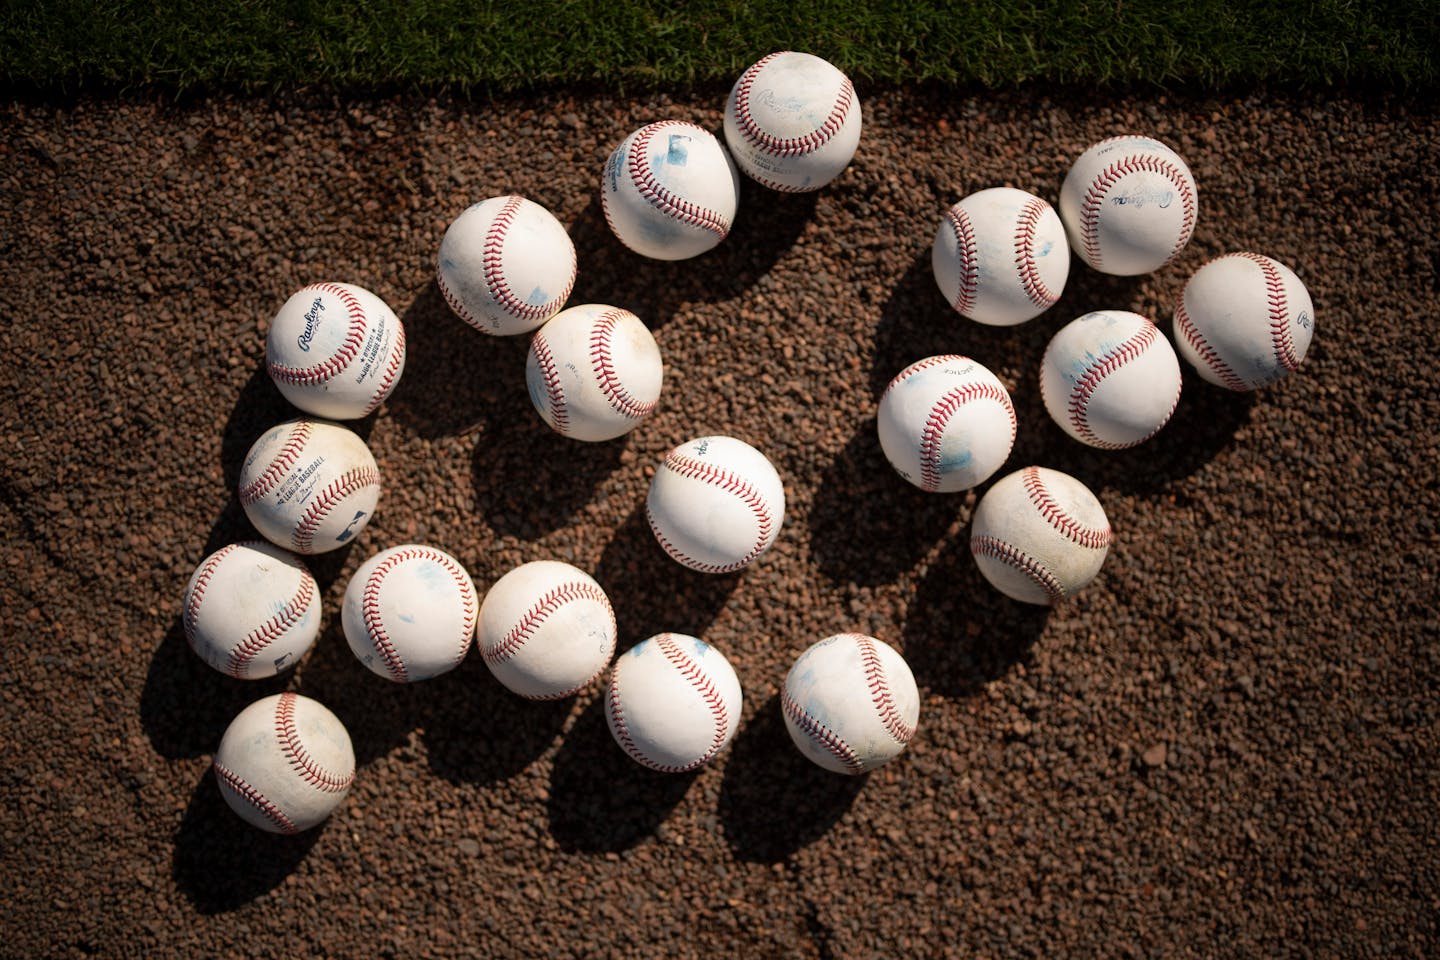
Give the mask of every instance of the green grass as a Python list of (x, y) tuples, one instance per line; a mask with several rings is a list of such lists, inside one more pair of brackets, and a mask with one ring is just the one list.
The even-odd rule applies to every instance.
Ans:
[(159, 2), (9, 0), (0, 14), (0, 74), (11, 87), (63, 92), (83, 87), (259, 90), (320, 83), (343, 89), (416, 88), (495, 93), (567, 84), (595, 85), (618, 90), (686, 86), (732, 79), (758, 56), (776, 49), (801, 49), (829, 58), (857, 80), (872, 83), (936, 82), (962, 87), (997, 87), (1036, 79), (1076, 85), (1127, 84), (1223, 88), (1263, 83), (1296, 86), (1360, 85), (1412, 90), (1436, 88), (1440, 17), (1431, 0), (1317, 0), (1276, 5), (1260, 0), (1128, 0), (1045, 2), (1038, 0), (908, 0), (874, 5), (851, 0), (766, 0), (762, 2), (543, 0), (531, 3), (448, 0), (235, 0)]

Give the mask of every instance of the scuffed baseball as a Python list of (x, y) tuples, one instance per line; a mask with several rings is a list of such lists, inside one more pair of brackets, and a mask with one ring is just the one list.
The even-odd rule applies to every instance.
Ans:
[(901, 476), (924, 491), (945, 493), (967, 490), (977, 486), (999, 469), (1010, 455), (1016, 434), (1016, 416), (1008, 390), (994, 373), (972, 359), (956, 355), (937, 355), (912, 363), (894, 377), (880, 397), (876, 429), (884, 455)]
[(338, 424), (314, 418), (297, 418), (280, 424), (261, 435), (251, 447), (241, 468), (238, 493), (244, 512), (262, 536), (273, 543), (302, 554), (319, 554), (345, 546), (367, 525), (376, 508), (381, 490), (380, 472), (366, 443), (354, 432)]
[(738, 166), (751, 179), (774, 190), (790, 192), (816, 191), (834, 180), (850, 164), (859, 143), (862, 124), (861, 104), (848, 77), (830, 62), (805, 52), (783, 51), (768, 54), (745, 70), (732, 87), (724, 109), (724, 135)]
[(1173, 316), (1173, 329), (1178, 351), (1207, 382), (1236, 391), (1251, 391), (1270, 385), (1298, 369), (1307, 352), (1314, 334), (1314, 306), (1305, 285), (1290, 268), (1268, 256), (1242, 251), (1215, 258), (1199, 268), (1184, 286)]
[(527, 358), (526, 379), (531, 402), (546, 424), (565, 437), (592, 442), (614, 439), (633, 430), (656, 408), (663, 382), (663, 365), (658, 345), (646, 325), (631, 311), (603, 304), (582, 304), (565, 309), (541, 327), (532, 337)]
[(748, 566), (772, 546), (783, 524), (785, 505), (784, 485), (777, 471), (763, 453), (743, 441), (726, 435), (696, 438), (673, 448), (656, 469), (649, 490), (645, 509), (651, 529), (664, 551), (682, 565), (703, 573), (731, 573)]
[(635, 761), (657, 772), (676, 773), (691, 771), (709, 762), (731, 741), (738, 727), (743, 706), (741, 684), (731, 664), (719, 650), (692, 636), (664, 632), (646, 639), (621, 655), (613, 666), (606, 695), (607, 723), (615, 742)]
[(266, 368), (273, 382), (289, 402), (309, 414), (330, 419), (358, 419), (371, 413), (392, 393), (403, 372), (406, 354), (405, 331), (394, 311), (377, 295), (355, 284), (322, 282), (302, 288), (285, 301), (271, 322), (266, 345)]
[(613, 234), (630, 250), (650, 258), (669, 261), (693, 258), (717, 246), (729, 233), (738, 207), (739, 178), (730, 155), (715, 136), (700, 126), (685, 121), (665, 120), (645, 125), (625, 138), (608, 159), (601, 178), (601, 199), (604, 216)]
[(1104, 310), (1088, 313), (1063, 326), (1050, 341), (1042, 359), (1040, 378), (1042, 399), (1049, 415), (1067, 434), (1085, 444), (1102, 449), (1121, 449), (1135, 446), (1151, 438), (1168, 422), (1179, 400), (1182, 382), (1178, 359), (1171, 344), (1150, 320), (1137, 314), (1118, 310)]
[(1158, 140), (1142, 136), (1118, 136), (1093, 144), (1076, 159), (1063, 181), (1059, 199), (1060, 214), (1068, 234), (1070, 247), (1094, 270), (1113, 275), (1136, 275), (1152, 272), (1170, 263), (1183, 249), (1192, 235), (1198, 211), (1197, 189), (1190, 169), (1175, 151)]
[(483, 333), (506, 336), (531, 332), (560, 311), (570, 294), (577, 275), (576, 249), (566, 229), (546, 207), (519, 195), (490, 197), (464, 210), (447, 228), (437, 254), (436, 278), (439, 289), (455, 314)]
[(192, 650), (211, 667), (236, 679), (263, 679), (293, 667), (313, 645), (321, 625), (321, 596), (315, 579), (297, 556), (272, 544), (257, 540), (226, 545), (207, 556), (192, 574), (184, 593), (183, 628)]
[(406, 544), (382, 550), (365, 561), (349, 579), (342, 604), (342, 627), (351, 651), (373, 673), (399, 683), (424, 681), (455, 669), (466, 656), (475, 633), (478, 604), (477, 593), (469, 573), (450, 553), (423, 544)]
[(841, 633), (820, 640), (803, 652), (786, 675), (781, 698), (782, 710), (789, 735), (802, 754), (817, 765), (834, 772), (852, 775), (862, 774), (886, 764), (902, 753), (916, 733), (921, 701), (913, 673), (900, 653), (881, 640), (859, 633)]
[(294, 834), (317, 826), (342, 803), (351, 786), (355, 771), (355, 759), (350, 737), (342, 722), (319, 701), (288, 691), (261, 699), (242, 710), (227, 727), (212, 763), (224, 801), (246, 822), (271, 833)]
[(1060, 471), (1032, 465), (1001, 478), (981, 498), (972, 520), (970, 550), (982, 575), (1000, 592), (1020, 602), (1050, 606), (1074, 595), (1093, 580), (1101, 568), (1112, 540), (1112, 531), (1100, 501), (1081, 481)]
[(614, 612), (606, 593), (590, 575), (568, 563), (544, 560), (527, 562), (505, 573), (487, 592), (481, 605), (477, 641), (482, 657), (496, 679), (515, 694), (534, 700), (560, 699), (576, 693), (598, 678), (609, 664), (616, 648), (617, 632)]
[(932, 271), (940, 291), (959, 314), (986, 325), (1009, 326), (1027, 322), (1054, 305), (1062, 293), (1069, 274), (1070, 253), (1064, 227), (1054, 209), (1044, 199), (1014, 188), (998, 187), (976, 191), (950, 207), (941, 219), (932, 244)]

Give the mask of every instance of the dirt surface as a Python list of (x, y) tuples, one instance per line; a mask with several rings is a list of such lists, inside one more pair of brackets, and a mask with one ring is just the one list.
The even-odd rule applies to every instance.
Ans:
[[(599, 210), (598, 177), (611, 148), (644, 122), (680, 117), (719, 131), (723, 88), (675, 98), (547, 95), (504, 102), (342, 101), (323, 94), (171, 105), (143, 100), (0, 106), (0, 343), (10, 361), (3, 417), (3, 890), (6, 956), (1341, 956), (1434, 956), (1440, 949), (1436, 551), (1437, 116), (1431, 109), (1382, 96), (1109, 96), (862, 90), (866, 127), (855, 163), (826, 190), (793, 197), (746, 185), (733, 234), (714, 252), (679, 264), (644, 261), (614, 241)], [(241, 459), (262, 430), (294, 414), (262, 367), (269, 319), (291, 292), (319, 279), (357, 282), (384, 297), (406, 324), (410, 358), (393, 398), (360, 425), (385, 476), (379, 512), (351, 548), (310, 561), (325, 596), (321, 640), (290, 675), (246, 683), (213, 672), (190, 651), (179, 623), (183, 588), (205, 555), (253, 533), (235, 497)], [(371, 675), (348, 651), (337, 613), (350, 573), (377, 550), (410, 541), (450, 550), (484, 589), (524, 560), (563, 559), (592, 572), (614, 601), (622, 650), (664, 629), (699, 635), (728, 654), (744, 685), (743, 722), (730, 748), (694, 775), (650, 774), (610, 740), (597, 688), (562, 703), (532, 704), (505, 691), (474, 653), (453, 674), (407, 687)], [(1294, 267), (1314, 298), (1318, 335), (1298, 375), (1251, 396), (1210, 388), (1188, 369), (1175, 418), (1143, 447), (1106, 453), (1073, 442), (1045, 415), (1036, 378), (1046, 341), (1067, 320), (1101, 306), (1145, 313), (1166, 331), (1184, 280), (1212, 255), (1255, 249)], [(983, 328), (951, 313), (930, 276), (930, 243), (943, 208), (978, 188), (1011, 184), (1055, 201), (1067, 166), (1091, 142), (1126, 131), (1157, 135), (1187, 158), (1201, 190), (1195, 238), (1173, 266), (1140, 278), (1103, 277), (1076, 261), (1059, 306), (1017, 329)], [(1034, 462), (1075, 474), (1100, 496), (1117, 539), (1096, 582), (1054, 612), (1008, 601), (981, 579), (967, 548), (975, 494), (925, 495), (904, 483), (880, 453), (874, 419), (880, 390), (907, 363), (939, 352), (968, 354), (995, 370), (1013, 393), (1020, 429), (1006, 472)], [(523, 338), (484, 337), (452, 315), (433, 283), (434, 256), (447, 223), (473, 201), (513, 191), (545, 204), (571, 229), (580, 263), (572, 301), (631, 308), (654, 330), (667, 366), (660, 409), (628, 438), (590, 446), (552, 434), (529, 405)], [(920, 731), (904, 756), (863, 779), (828, 774), (799, 756), (785, 733), (777, 695), (790, 662), (819, 637), (864, 630), (902, 649), (922, 689)], [(270, 837), (245, 826), (223, 802), (209, 764), (228, 721), (250, 701), (285, 688), (316, 697), (347, 723), (359, 761), (353, 792), (327, 824), (297, 838)], [(742, 575), (704, 576), (670, 561), (649, 532), (642, 505), (655, 464), (674, 444), (707, 433), (733, 434), (766, 451), (785, 479), (788, 511), (776, 547)]]

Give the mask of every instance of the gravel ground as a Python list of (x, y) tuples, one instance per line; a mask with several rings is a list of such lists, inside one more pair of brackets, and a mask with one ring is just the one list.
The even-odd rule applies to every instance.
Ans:
[[(491, 103), (399, 98), (353, 102), (319, 94), (182, 103), (105, 99), (0, 105), (0, 344), (15, 363), (3, 412), (4, 680), (3, 955), (8, 956), (916, 956), (1434, 956), (1440, 949), (1435, 467), (1440, 426), (1431, 333), (1437, 310), (1437, 113), (1381, 95), (1166, 96), (862, 90), (866, 129), (852, 167), (820, 193), (787, 197), (747, 185), (730, 239), (693, 262), (642, 261), (610, 236), (598, 204), (599, 173), (613, 145), (646, 121), (680, 117), (719, 131), (723, 88), (668, 98), (551, 94)], [(407, 325), (410, 361), (392, 399), (361, 425), (386, 479), (378, 514), (350, 549), (311, 562), (325, 597), (321, 640), (291, 675), (246, 683), (214, 673), (189, 651), (178, 619), (186, 580), (207, 552), (253, 534), (234, 496), (241, 458), (260, 431), (293, 414), (262, 367), (267, 323), (290, 292), (318, 279), (355, 281), (384, 297)], [(482, 590), (527, 559), (565, 559), (593, 573), (615, 602), (623, 649), (662, 629), (699, 635), (727, 652), (745, 687), (744, 720), (730, 749), (694, 776), (649, 774), (614, 746), (594, 692), (539, 705), (509, 695), (474, 654), (453, 674), (405, 688), (370, 674), (348, 652), (337, 613), (351, 571), (380, 548), (427, 542), (458, 556)], [(1175, 419), (1144, 447), (1113, 453), (1082, 448), (1046, 417), (1036, 379), (1044, 343), (1066, 320), (1100, 306), (1138, 311), (1165, 329), (1185, 278), (1212, 255), (1255, 249), (1293, 266), (1315, 299), (1318, 335), (1299, 374), (1257, 395), (1230, 395), (1187, 373)], [(1159, 136), (1189, 160), (1202, 197), (1194, 241), (1170, 268), (1139, 278), (1102, 277), (1076, 261), (1059, 306), (1018, 329), (983, 328), (952, 315), (930, 276), (929, 247), (941, 210), (976, 188), (1011, 184), (1055, 201), (1067, 166), (1090, 142), (1125, 131)], [(874, 434), (878, 393), (907, 362), (945, 351), (975, 356), (1001, 376), (1014, 395), (1021, 428), (1009, 468), (1037, 462), (1076, 474), (1099, 494), (1118, 537), (1098, 580), (1053, 612), (1013, 604), (987, 586), (967, 553), (974, 494), (922, 495), (889, 469)], [(585, 446), (549, 432), (525, 395), (525, 338), (486, 338), (451, 315), (432, 279), (443, 229), (469, 202), (512, 191), (544, 203), (572, 230), (581, 269), (572, 300), (629, 307), (652, 327), (666, 360), (666, 388), (655, 416), (624, 440)], [(293, 839), (265, 836), (243, 825), (221, 800), (209, 763), (228, 720), (251, 700), (287, 688), (321, 699), (349, 725), (360, 767), (351, 797), (324, 826)], [(921, 730), (905, 756), (861, 780), (829, 775), (800, 758), (785, 734), (777, 693), (790, 662), (816, 638), (851, 629), (902, 648), (922, 688)], [(704, 433), (731, 433), (765, 450), (785, 478), (789, 510), (776, 547), (742, 575), (709, 577), (673, 564), (653, 541), (642, 511), (650, 473), (669, 446)]]

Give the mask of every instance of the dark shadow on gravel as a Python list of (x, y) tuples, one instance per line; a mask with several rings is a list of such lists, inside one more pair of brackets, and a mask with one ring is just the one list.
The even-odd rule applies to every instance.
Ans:
[(780, 863), (821, 837), (848, 811), (866, 782), (867, 776), (847, 776), (827, 771), (803, 757), (790, 738), (780, 706), (779, 695), (773, 696), (740, 730), (730, 749), (718, 803), (718, 814), (723, 831), (734, 855), (745, 862)]
[(561, 849), (570, 853), (620, 852), (652, 836), (684, 796), (698, 774), (664, 774), (647, 769), (626, 755), (609, 733), (603, 695), (595, 698), (582, 712), (554, 758), (548, 801), (549, 830)]
[(299, 835), (289, 836), (270, 834), (245, 824), (227, 805), (208, 766), (195, 789), (174, 839), (172, 874), (177, 886), (202, 915), (214, 915), (238, 909), (278, 887), (304, 859), (328, 825), (328, 821)]

